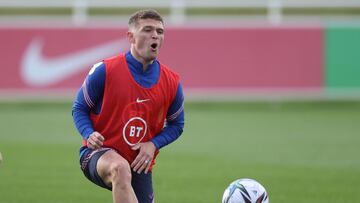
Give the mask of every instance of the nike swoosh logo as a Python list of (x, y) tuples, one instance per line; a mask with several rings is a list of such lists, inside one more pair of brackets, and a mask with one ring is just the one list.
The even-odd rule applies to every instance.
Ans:
[(139, 103), (145, 102), (150, 100), (151, 99), (146, 99), (140, 100), (142, 99), (137, 98), (136, 102)]
[(85, 69), (90, 69), (89, 64), (93, 63), (121, 52), (128, 48), (128, 42), (126, 39), (116, 40), (92, 47), (55, 57), (47, 58), (43, 56), (42, 51), (44, 44), (43, 40), (39, 38), (35, 38), (29, 45), (25, 51), (21, 65), (21, 75), (23, 79), (28, 85), (37, 86), (45, 86), (57, 83)]

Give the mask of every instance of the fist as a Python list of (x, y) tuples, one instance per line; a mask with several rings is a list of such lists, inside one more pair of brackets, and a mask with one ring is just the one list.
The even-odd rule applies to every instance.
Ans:
[(98, 149), (102, 147), (103, 145), (104, 137), (99, 133), (95, 131), (95, 132), (92, 133), (87, 140), (87, 146), (92, 149)]

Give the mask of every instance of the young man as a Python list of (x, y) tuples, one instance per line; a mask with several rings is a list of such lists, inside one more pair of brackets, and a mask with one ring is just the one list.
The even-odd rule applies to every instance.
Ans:
[(135, 202), (146, 203), (154, 202), (151, 171), (160, 148), (172, 143), (181, 135), (184, 125), (184, 108), (183, 104), (184, 98), (178, 75), (162, 64), (156, 59), (164, 39), (164, 26), (162, 17), (155, 10), (145, 10), (134, 13), (129, 20), (129, 29), (127, 34), (130, 44), (130, 51), (108, 59), (94, 65), (79, 91), (72, 110), (75, 125), (83, 138), (83, 145), (80, 150), (80, 160), (81, 168), (88, 179), (99, 186), (112, 190), (113, 203), (131, 203)]

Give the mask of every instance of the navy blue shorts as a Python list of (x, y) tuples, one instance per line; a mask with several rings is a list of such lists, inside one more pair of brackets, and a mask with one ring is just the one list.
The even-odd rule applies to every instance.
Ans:
[[(97, 185), (101, 187), (105, 188), (112, 191), (112, 188), (105, 184), (99, 175), (96, 169), (97, 163), (99, 158), (106, 152), (112, 149), (108, 148), (102, 148), (97, 150), (93, 150), (88, 147), (83, 154), (80, 159), (80, 163), (81, 169), (86, 177), (92, 182)], [(132, 186), (139, 202), (140, 203), (151, 203), (154, 201), (154, 197), (152, 183), (152, 176), (151, 172), (146, 174), (143, 172), (140, 174), (132, 171)]]

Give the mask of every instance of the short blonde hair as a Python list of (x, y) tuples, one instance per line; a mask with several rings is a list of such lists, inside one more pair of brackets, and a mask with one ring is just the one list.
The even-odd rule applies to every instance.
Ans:
[(132, 26), (137, 24), (139, 20), (144, 19), (151, 19), (159, 21), (163, 24), (164, 24), (163, 19), (159, 13), (155, 10), (151, 9), (146, 9), (148, 10), (142, 10), (138, 11), (131, 15), (131, 16), (128, 23), (129, 26)]

